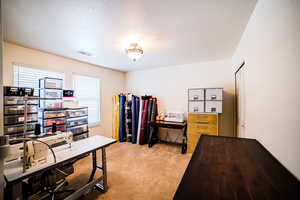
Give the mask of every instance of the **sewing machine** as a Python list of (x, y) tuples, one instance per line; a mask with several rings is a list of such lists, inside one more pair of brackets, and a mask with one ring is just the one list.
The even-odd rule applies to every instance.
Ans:
[(168, 112), (170, 113), (167, 113), (164, 119), (164, 121), (175, 122), (184, 122), (184, 113), (172, 112)]
[[(27, 164), (27, 168), (29, 168), (33, 166), (47, 162), (48, 157), (49, 147), (45, 144), (47, 144), (51, 147), (56, 147), (65, 144), (71, 144), (72, 140), (72, 133), (70, 132), (65, 132), (61, 133), (52, 135), (45, 135), (44, 137), (38, 138), (29, 138), (29, 141), (26, 142), (25, 155), (26, 162)], [(8, 155), (5, 159), (5, 163), (16, 160), (22, 157), (23, 155), (23, 143), (19, 143), (17, 144), (9, 145), (9, 151)]]

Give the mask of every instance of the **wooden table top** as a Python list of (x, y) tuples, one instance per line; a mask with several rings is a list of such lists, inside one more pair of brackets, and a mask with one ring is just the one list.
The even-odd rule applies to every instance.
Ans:
[(290, 200), (295, 199), (300, 200), (300, 182), (263, 147), (257, 140), (227, 137), (202, 135), (200, 139), (186, 170), (173, 199), (175, 200), (191, 200), (195, 199), (200, 200), (249, 200), (264, 199), (273, 200), (282, 199)]

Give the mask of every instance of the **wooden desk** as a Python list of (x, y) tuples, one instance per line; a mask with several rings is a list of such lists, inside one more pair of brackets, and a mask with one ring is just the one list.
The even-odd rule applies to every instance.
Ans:
[(300, 199), (300, 182), (282, 165), (256, 140), (216, 136), (202, 135), (195, 150), (174, 197), (174, 200), (222, 200), (251, 200), (262, 200), (266, 199), (271, 200), (287, 200)]
[(157, 121), (153, 122), (149, 122), (149, 125), (154, 128), (166, 128), (175, 129), (179, 129), (183, 131), (183, 137), (182, 143), (178, 143), (174, 142), (166, 141), (158, 139), (157, 132), (158, 131), (154, 131), (155, 133), (155, 135), (150, 135), (149, 144), (149, 148), (153, 146), (154, 144), (158, 142), (174, 144), (179, 145), (181, 145), (181, 152), (182, 154), (186, 153), (187, 147), (187, 140), (186, 136), (187, 123), (185, 122), (176, 122), (160, 121)]

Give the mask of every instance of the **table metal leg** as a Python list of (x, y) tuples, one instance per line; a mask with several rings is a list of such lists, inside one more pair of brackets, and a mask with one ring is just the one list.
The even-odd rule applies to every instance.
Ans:
[(96, 150), (92, 152), (92, 158), (93, 166), (92, 173), (91, 174), (88, 182), (94, 181), (93, 180), (97, 167), (97, 159), (96, 154), (97, 156)]
[(106, 157), (106, 153), (105, 148), (103, 148), (101, 149), (102, 153), (102, 161), (101, 166), (97, 165), (96, 154), (96, 152), (92, 154), (93, 158), (93, 169), (90, 177), (89, 182), (93, 181), (94, 176), (96, 169), (101, 169), (102, 171), (102, 175), (101, 179), (102, 184), (99, 183), (95, 184), (96, 189), (98, 189), (103, 192), (106, 192), (107, 190), (107, 174)]
[(102, 164), (103, 176), (103, 180), (104, 192), (108, 191), (107, 190), (107, 173), (106, 158), (106, 153), (105, 148), (102, 148)]

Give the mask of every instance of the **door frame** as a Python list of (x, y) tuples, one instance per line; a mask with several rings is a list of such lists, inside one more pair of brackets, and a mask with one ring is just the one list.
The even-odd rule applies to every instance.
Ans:
[(238, 137), (238, 130), (237, 132), (238, 126), (237, 128), (238, 124), (237, 121), (238, 117), (237, 106), (238, 108), (237, 101), (238, 103), (237, 98), (237, 73), (244, 67), (245, 63), (245, 62), (244, 60), (235, 72), (234, 75), (234, 85), (235, 83), (234, 88), (234, 136), (237, 137)]
[[(4, 1), (0, 0), (0, 43), (1, 41), (0, 46), (0, 136), (3, 136), (3, 96), (3, 45), (3, 29), (2, 25), (3, 17), (3, 2)], [(4, 198), (4, 182), (3, 169), (4, 163), (3, 159), (1, 160), (0, 161), (0, 200), (3, 200)]]

